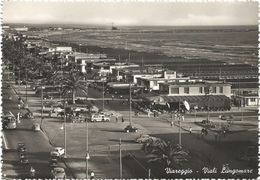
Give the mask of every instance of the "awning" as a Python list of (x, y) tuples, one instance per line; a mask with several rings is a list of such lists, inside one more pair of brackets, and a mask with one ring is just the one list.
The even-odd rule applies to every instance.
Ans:
[(206, 106), (213, 107), (226, 107), (230, 106), (230, 100), (227, 96), (223, 95), (211, 95), (209, 96), (157, 96), (143, 97), (143, 100), (146, 101), (157, 104), (176, 103), (186, 101), (191, 105), (189, 106), (193, 107), (196, 105), (199, 107), (208, 107)]

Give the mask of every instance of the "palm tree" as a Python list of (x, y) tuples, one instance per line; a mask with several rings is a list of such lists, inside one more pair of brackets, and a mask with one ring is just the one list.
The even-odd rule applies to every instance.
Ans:
[(174, 145), (173, 143), (167, 142), (167, 143), (164, 141), (160, 139), (155, 139), (157, 140), (151, 140), (144, 143), (144, 149), (148, 155), (146, 156), (150, 159), (148, 161), (149, 163), (156, 162), (160, 163), (163, 167), (172, 167), (177, 168), (181, 166), (184, 162), (188, 161), (189, 155), (189, 153), (185, 151), (182, 147), (178, 145)]
[(77, 73), (70, 73), (69, 76), (64, 78), (63, 81), (63, 93), (61, 94), (67, 94), (71, 92), (72, 96), (72, 103), (75, 104), (76, 94), (77, 91), (80, 90), (82, 91), (87, 95), (88, 90), (87, 85), (82, 84), (80, 80), (81, 80), (79, 74)]

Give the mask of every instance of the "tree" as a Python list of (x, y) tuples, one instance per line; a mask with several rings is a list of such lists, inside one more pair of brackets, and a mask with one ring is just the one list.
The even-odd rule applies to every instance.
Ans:
[(188, 161), (189, 155), (182, 147), (178, 145), (174, 145), (173, 143), (167, 142), (167, 143), (164, 141), (160, 139), (152, 140), (152, 139), (145, 142), (143, 148), (148, 155), (146, 156), (150, 159), (148, 161), (149, 163), (156, 162), (160, 163), (164, 168), (166, 167), (177, 168), (181, 166), (184, 162)]
[(87, 96), (88, 88), (87, 90), (87, 85), (82, 84), (80, 80), (81, 80), (79, 74), (77, 73), (70, 73), (68, 77), (64, 77), (63, 82), (63, 90), (62, 94), (67, 94), (71, 93), (72, 97), (72, 101), (74, 105), (75, 104), (76, 94), (77, 91), (79, 90), (83, 91)]

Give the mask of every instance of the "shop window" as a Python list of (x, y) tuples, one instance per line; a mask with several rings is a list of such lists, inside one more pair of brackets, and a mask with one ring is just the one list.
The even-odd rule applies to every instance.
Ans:
[(171, 94), (179, 94), (179, 88), (171, 88)]

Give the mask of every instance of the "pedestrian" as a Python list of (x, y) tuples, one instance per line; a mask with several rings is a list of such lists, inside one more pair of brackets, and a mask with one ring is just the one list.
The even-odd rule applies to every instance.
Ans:
[(154, 117), (156, 117), (156, 112), (154, 110)]
[(21, 106), (22, 105), (18, 104), (18, 110), (20, 110)]
[(122, 124), (124, 121), (124, 119), (122, 115)]
[(31, 178), (34, 178), (35, 174), (35, 170), (31, 165), (30, 172)]
[(171, 121), (171, 127), (173, 127), (173, 121)]
[(118, 115), (116, 113), (116, 124), (118, 121)]
[(114, 95), (112, 95), (112, 100), (114, 100)]
[(94, 172), (92, 170), (90, 174), (90, 179), (94, 179)]
[(192, 131), (192, 127), (189, 128), (189, 132), (191, 135)]
[(223, 135), (225, 138), (226, 134), (226, 130), (223, 130)]
[(20, 112), (18, 112), (17, 115), (17, 123), (20, 123)]

